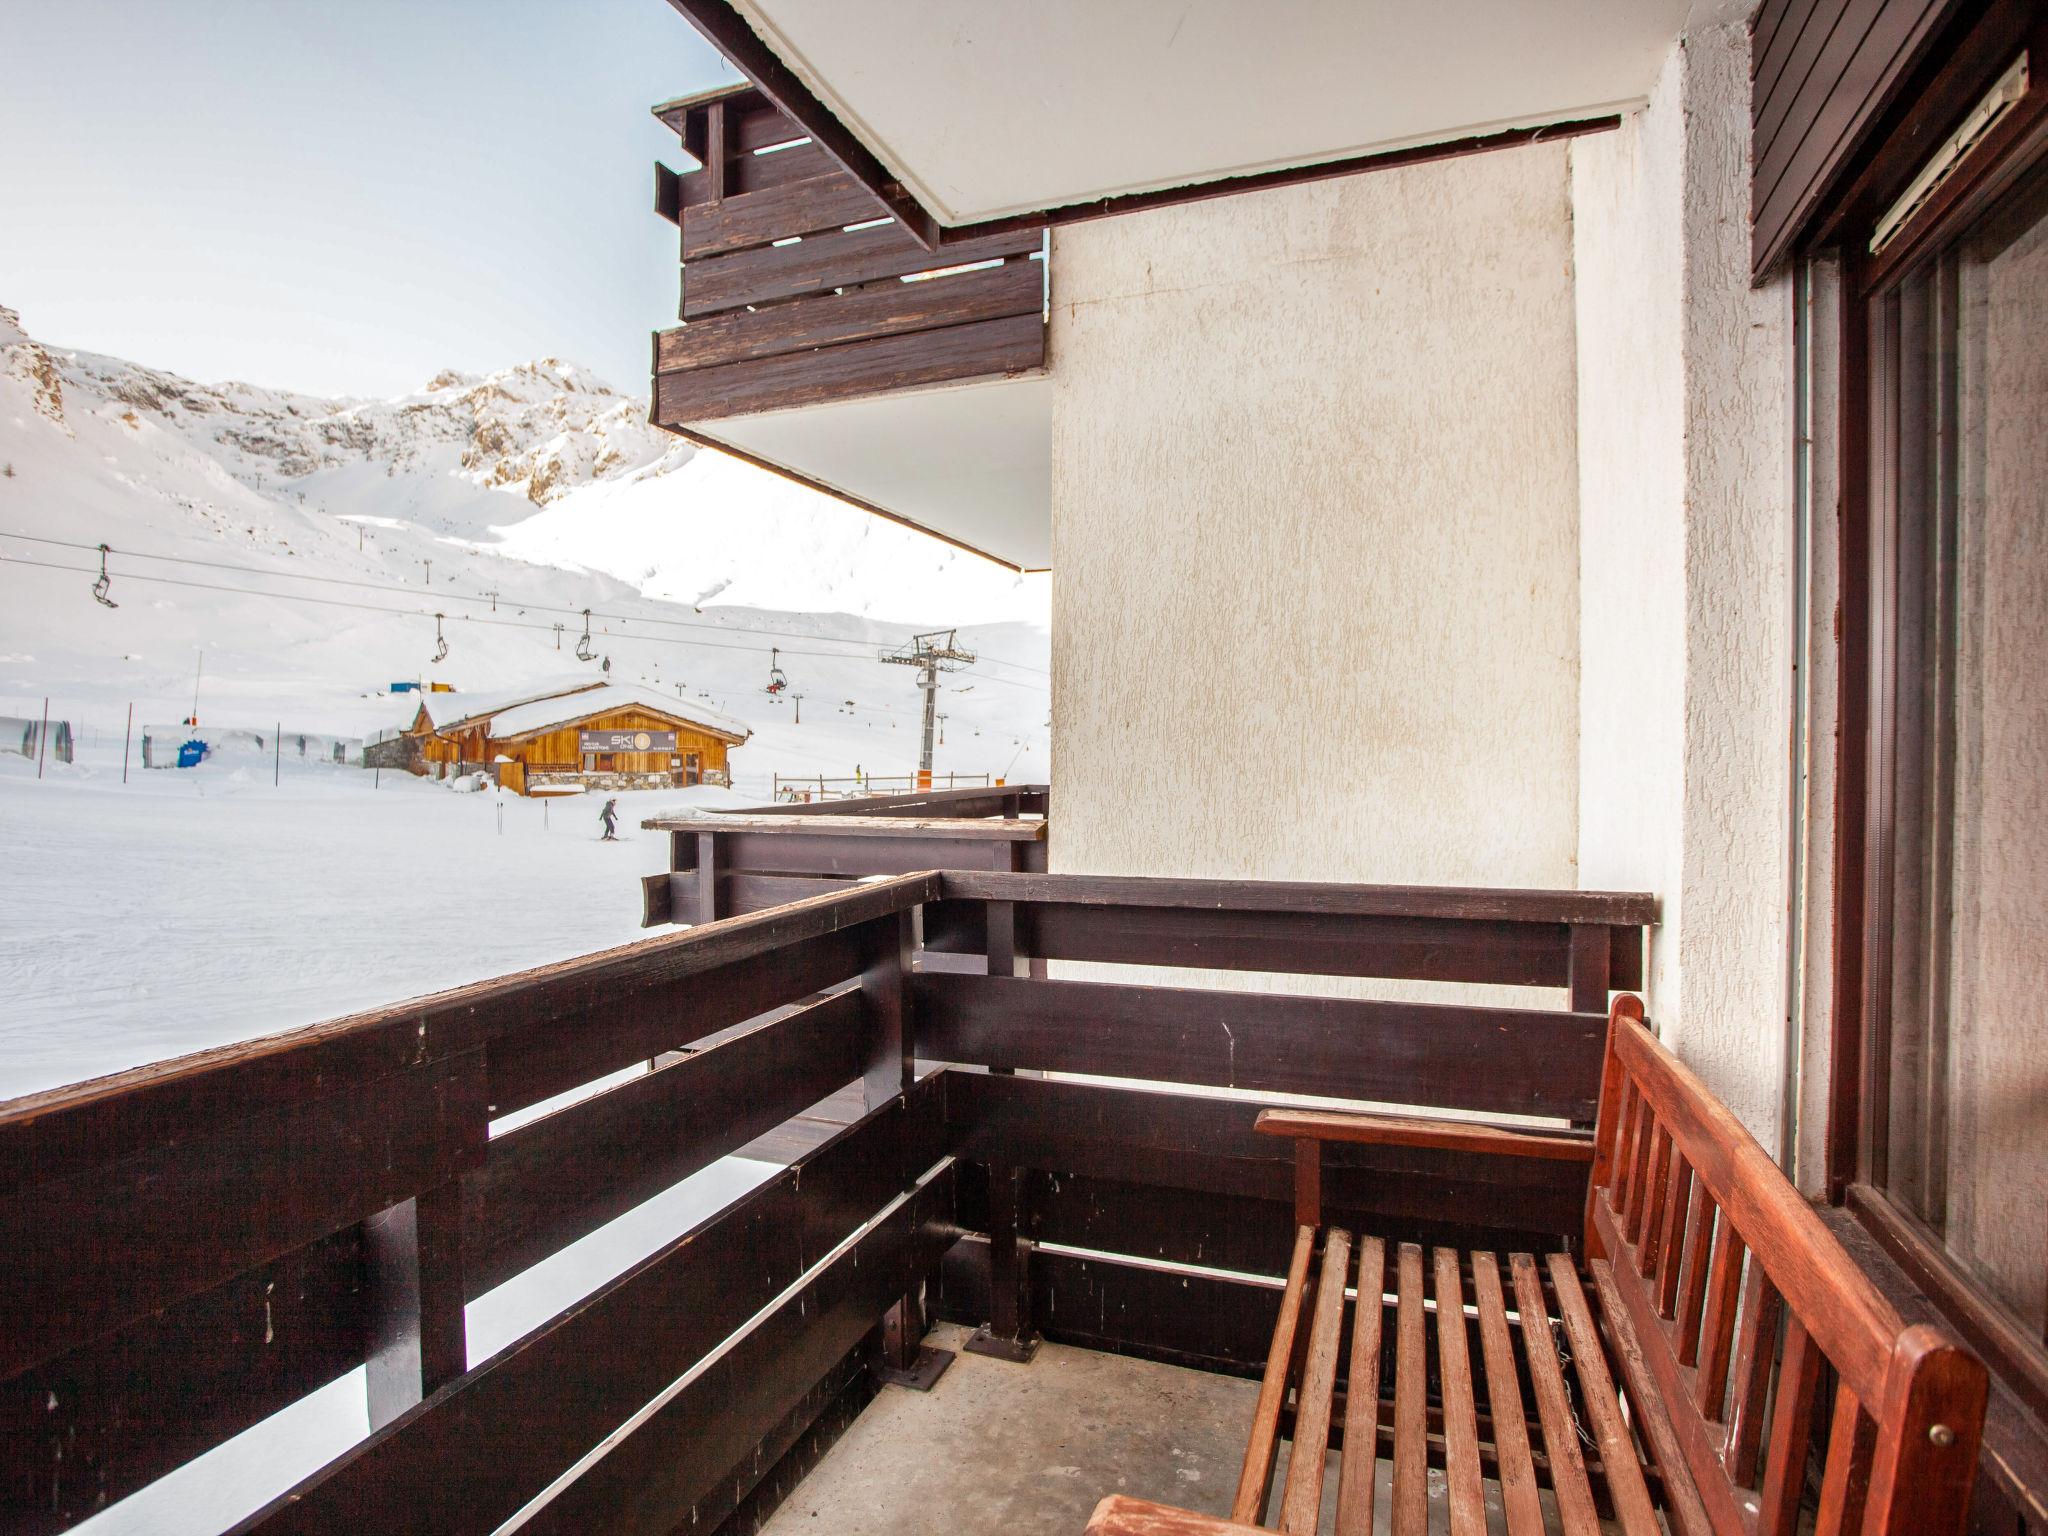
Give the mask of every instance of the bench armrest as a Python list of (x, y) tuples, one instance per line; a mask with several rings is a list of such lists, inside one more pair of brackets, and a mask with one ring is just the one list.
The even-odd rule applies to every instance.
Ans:
[(1570, 1132), (1514, 1131), (1471, 1122), (1429, 1117), (1368, 1114), (1320, 1110), (1266, 1109), (1259, 1113), (1254, 1128), (1261, 1133), (1318, 1142), (1331, 1141), (1487, 1153), (1550, 1160), (1591, 1163), (1595, 1154), (1592, 1137)]

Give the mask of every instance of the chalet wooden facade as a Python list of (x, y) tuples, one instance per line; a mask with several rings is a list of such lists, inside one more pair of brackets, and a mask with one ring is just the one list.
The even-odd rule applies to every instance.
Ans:
[(646, 690), (599, 683), (535, 697), (479, 702), (452, 695), (422, 703), (407, 734), (418, 740), (417, 770), (439, 778), (484, 771), (505, 787), (523, 795), (571, 792), (584, 788), (629, 789), (730, 783), (729, 752), (747, 740), (747, 728), (726, 716)]

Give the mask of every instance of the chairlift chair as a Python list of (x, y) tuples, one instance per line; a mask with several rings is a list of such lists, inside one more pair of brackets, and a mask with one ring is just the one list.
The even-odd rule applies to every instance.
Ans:
[(783, 671), (779, 666), (779, 648), (771, 648), (771, 665), (768, 681), (763, 691), (771, 695), (780, 695), (788, 686), (788, 681)]

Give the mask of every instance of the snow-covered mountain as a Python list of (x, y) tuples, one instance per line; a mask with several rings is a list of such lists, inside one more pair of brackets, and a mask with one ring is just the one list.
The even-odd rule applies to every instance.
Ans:
[[(200, 714), (225, 723), (290, 717), (302, 730), (360, 730), (393, 723), (403, 707), (379, 691), (392, 680), (428, 675), (467, 690), (517, 686), (570, 669), (584, 609), (594, 610), (592, 648), (612, 659), (613, 677), (708, 699), (757, 728), (740, 770), (765, 786), (769, 773), (903, 772), (915, 752), (916, 693), (907, 670), (877, 663), (873, 647), (954, 622), (992, 659), (952, 680), (942, 768), (1042, 778), (1046, 771), (1046, 586), (648, 426), (644, 402), (552, 357), (481, 376), (445, 372), (397, 400), (335, 400), (238, 383), (206, 385), (139, 364), (40, 344), (0, 307), (0, 714), (52, 696), (73, 715), (109, 717), (132, 699), (140, 719), (183, 715), (203, 649)], [(109, 545), (112, 608), (92, 600), (100, 544)], [(783, 696), (762, 693), (773, 645), (793, 687)], [(450, 654), (434, 664), (436, 614)]]

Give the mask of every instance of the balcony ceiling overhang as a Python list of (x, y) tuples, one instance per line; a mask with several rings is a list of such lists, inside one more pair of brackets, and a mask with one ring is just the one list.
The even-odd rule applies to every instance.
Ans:
[(689, 437), (722, 448), (885, 516), (914, 526), (1019, 570), (1042, 570), (1050, 565), (1051, 382), (1042, 372), (1017, 377), (862, 397), (683, 426)]
[(673, 0), (700, 25), (712, 9), (737, 19), (938, 224), (947, 228), (1137, 194), (1605, 116), (1642, 102), (1696, 0), (1296, 0), (1256, 5), (1230, 0), (1054, 0), (933, 6), (924, 0)]

